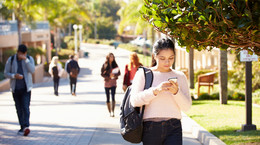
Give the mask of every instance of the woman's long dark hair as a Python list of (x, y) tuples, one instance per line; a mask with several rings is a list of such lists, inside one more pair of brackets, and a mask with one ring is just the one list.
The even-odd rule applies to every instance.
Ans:
[(115, 57), (113, 53), (110, 53), (106, 56), (106, 60), (104, 64), (103, 65), (103, 69), (107, 75), (108, 74), (110, 73), (109, 70), (111, 69), (109, 63), (109, 59), (111, 55), (114, 57), (114, 58), (111, 65), (112, 69), (118, 67), (118, 64), (116, 62)]
[(154, 57), (159, 54), (161, 50), (171, 49), (174, 53), (175, 55), (175, 46), (172, 40), (168, 38), (163, 38), (158, 40), (154, 43), (153, 47), (153, 51), (152, 58), (151, 67), (156, 66), (156, 64), (157, 64), (155, 59)]

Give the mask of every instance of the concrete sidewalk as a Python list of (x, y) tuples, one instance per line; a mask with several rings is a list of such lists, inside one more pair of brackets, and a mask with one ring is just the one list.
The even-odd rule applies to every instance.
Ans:
[[(123, 96), (122, 85), (124, 69), (124, 65), (128, 62), (128, 51), (120, 49), (114, 50), (113, 47), (98, 45), (85, 45), (85, 50), (89, 52), (89, 57), (85, 58), (79, 59), (79, 63), (81, 70), (78, 80), (77, 87), (77, 96), (75, 97), (70, 95), (69, 81), (61, 78), (58, 97), (54, 96), (53, 89), (53, 85), (51, 81), (35, 85), (33, 91), (32, 89), (30, 126), (31, 132), (28, 137), (19, 136), (16, 134), (19, 128), (18, 120), (11, 93), (9, 92), (0, 92), (0, 144), (3, 145), (130, 145), (130, 143), (124, 141), (119, 132), (119, 107)], [(113, 52), (119, 65), (122, 75), (119, 77), (116, 98), (116, 115), (114, 118), (110, 117), (107, 110), (105, 101), (106, 101), (103, 84), (103, 80), (100, 74), (100, 70), (103, 63), (108, 52)], [(193, 127), (197, 124), (187, 116), (183, 115), (183, 125), (184, 145), (192, 145), (211, 144), (205, 141), (205, 136), (199, 141), (199, 137), (203, 134), (194, 134)]]

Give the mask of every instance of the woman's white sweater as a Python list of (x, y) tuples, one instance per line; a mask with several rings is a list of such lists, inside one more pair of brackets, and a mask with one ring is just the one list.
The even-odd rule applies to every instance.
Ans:
[[(190, 109), (192, 102), (191, 98), (188, 84), (186, 76), (182, 72), (174, 70), (173, 70), (169, 72), (165, 72), (153, 71), (153, 82), (151, 88), (144, 90), (143, 91), (145, 82), (144, 73), (143, 69), (139, 69), (136, 74), (133, 81), (130, 101), (133, 106), (138, 107), (145, 105), (144, 118), (143, 116), (144, 119), (153, 118), (172, 118), (181, 119), (181, 111), (187, 111)], [(156, 97), (153, 93), (153, 89), (161, 83), (169, 80), (167, 79), (171, 77), (177, 77), (177, 81), (178, 83), (179, 89), (176, 95), (171, 94), (173, 93), (167, 92), (162, 92), (156, 95)]]

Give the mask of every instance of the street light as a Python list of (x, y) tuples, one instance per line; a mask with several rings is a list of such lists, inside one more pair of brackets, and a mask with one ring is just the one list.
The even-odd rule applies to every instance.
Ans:
[(79, 36), (80, 46), (79, 46), (81, 51), (82, 48), (82, 44), (81, 46), (82, 40), (82, 30), (83, 26), (82, 25), (78, 25), (79, 31)]
[(73, 26), (75, 36), (74, 34), (74, 36), (75, 50), (75, 54), (77, 54), (77, 29), (78, 27), (75, 23)]

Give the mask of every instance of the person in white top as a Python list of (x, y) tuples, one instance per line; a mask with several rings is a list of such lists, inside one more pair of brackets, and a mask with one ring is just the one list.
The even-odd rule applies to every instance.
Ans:
[[(177, 71), (171, 68), (174, 62), (175, 53), (174, 49), (175, 49), (174, 43), (169, 39), (164, 38), (159, 40), (154, 44), (153, 49), (153, 67), (149, 68), (152, 70), (154, 76), (152, 85), (148, 90), (144, 90), (145, 79), (143, 69), (139, 69), (136, 74), (133, 81), (130, 102), (135, 107), (140, 107), (145, 104), (144, 117), (143, 115), (144, 123), (143, 137), (142, 141), (144, 145), (182, 145), (182, 138), (181, 115), (181, 111), (186, 111), (190, 109), (192, 102), (189, 90), (189, 88), (186, 76), (181, 71)], [(176, 82), (168, 79), (173, 77), (178, 79)]]
[(63, 71), (62, 66), (59, 62), (59, 60), (58, 56), (54, 56), (52, 59), (52, 60), (49, 66), (49, 71), (48, 71), (51, 76), (53, 77), (54, 87), (54, 93), (57, 97), (58, 95), (58, 90), (60, 77), (62, 76), (64, 69)]

